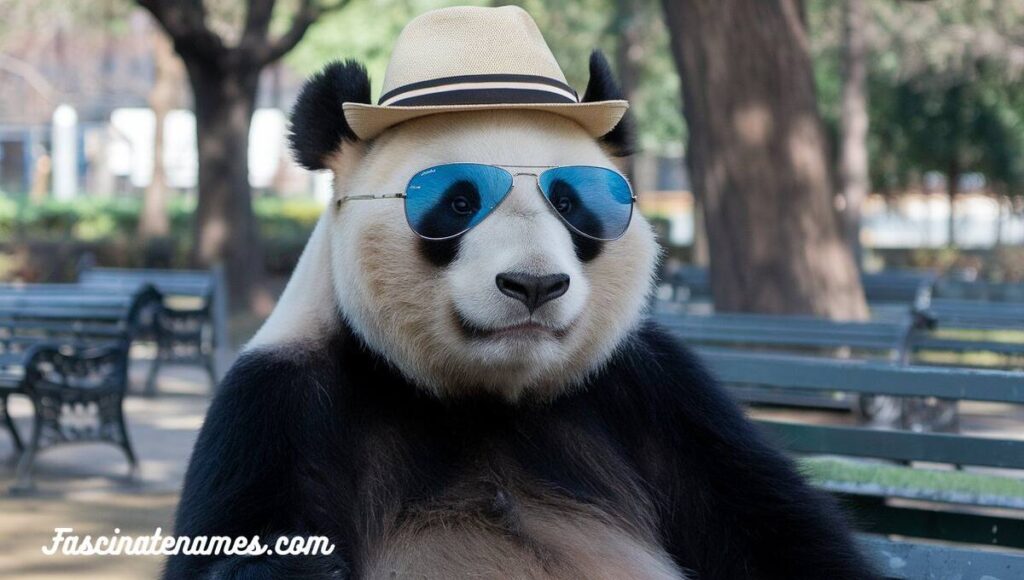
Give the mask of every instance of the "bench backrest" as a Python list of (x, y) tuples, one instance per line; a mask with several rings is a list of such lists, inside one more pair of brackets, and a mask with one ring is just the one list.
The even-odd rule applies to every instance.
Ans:
[(152, 286), (143, 285), (129, 294), (89, 295), (78, 297), (72, 294), (39, 294), (30, 289), (14, 290), (7, 288), (0, 292), (0, 346), (7, 352), (22, 350), (32, 344), (43, 341), (78, 345), (99, 342), (128, 342), (149, 324), (163, 298)]
[(79, 273), (79, 283), (84, 286), (98, 288), (133, 288), (149, 284), (166, 296), (192, 296), (212, 300), (216, 292), (217, 276), (213, 271), (187, 270), (127, 269), (111, 268), (90, 268)]
[(969, 300), (934, 298), (927, 305), (926, 312), (935, 318), (940, 327), (947, 328), (988, 329), (1007, 329), (1024, 330), (1024, 302), (1019, 303), (1007, 302), (989, 302)]
[(865, 273), (860, 276), (865, 295), (869, 303), (887, 303), (895, 302), (909, 305), (925, 299), (930, 295), (936, 276), (933, 272), (908, 270), (904, 271), (893, 270), (874, 273)]
[[(909, 397), (934, 397), (945, 399), (1024, 404), (1024, 372), (906, 365), (882, 361), (844, 360), (706, 349), (701, 351), (701, 356), (719, 378), (728, 384), (742, 384), (766, 387)], [(776, 431), (787, 433), (786, 440), (792, 450), (814, 453), (830, 453), (910, 461), (932, 461), (952, 464), (1024, 469), (1024, 441), (969, 437), (957, 435), (876, 430), (859, 428), (770, 423)]]
[[(862, 274), (861, 279), (866, 298), (871, 303), (901, 303), (910, 306), (929, 297), (936, 280), (936, 274), (929, 271), (899, 270)], [(684, 299), (688, 301), (709, 300), (712, 294), (710, 275), (708, 268), (686, 265), (679, 268), (671, 274), (667, 281), (673, 288), (673, 298), (677, 300)]]
[(1015, 302), (1020, 303), (1024, 302), (1024, 282), (991, 282), (984, 280), (969, 280), (953, 277), (945, 277), (937, 282), (934, 291), (934, 295), (939, 298), (962, 299), (977, 301), (1002, 302)]
[[(723, 349), (705, 349), (699, 353), (712, 372), (727, 384), (771, 389), (916, 397), (1024, 404), (1024, 372), (903, 365), (887, 361), (845, 360), (745, 352)], [(761, 419), (758, 423), (788, 450), (800, 454), (859, 457), (901, 462), (924, 462), (1019, 470), (1024, 469), (1024, 440), (828, 425), (817, 425)], [(828, 488), (849, 500), (872, 531), (946, 540), (987, 543), (1024, 549), (1024, 519), (998, 514), (967, 514), (943, 508), (947, 505), (963, 504), (1021, 510), (1024, 506), (1022, 498), (978, 497), (968, 493), (942, 490), (918, 491), (885, 489), (872, 483), (856, 484), (845, 483)], [(935, 503), (922, 507), (915, 505), (889, 505), (884, 499), (890, 496)]]
[(660, 313), (654, 317), (659, 323), (675, 332), (688, 344), (700, 346), (723, 346), (807, 352), (817, 351), (832, 356), (836, 349), (846, 349), (878, 355), (888, 358), (902, 358), (913, 320), (908, 317), (899, 321), (843, 322), (814, 317), (750, 314), (721, 314), (703, 315)]

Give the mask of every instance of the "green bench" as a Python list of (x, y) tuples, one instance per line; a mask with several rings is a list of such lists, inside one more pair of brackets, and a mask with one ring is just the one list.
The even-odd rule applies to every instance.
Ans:
[[(931, 296), (932, 288), (936, 281), (936, 275), (928, 271), (906, 270), (895, 270), (861, 274), (861, 280), (866, 297), (874, 312), (883, 314), (887, 318), (893, 315), (903, 315), (914, 305), (926, 300)], [(686, 307), (692, 304), (705, 304), (711, 302), (712, 290), (709, 270), (703, 267), (688, 265), (683, 265), (670, 274), (665, 281), (671, 288), (671, 302), (681, 304)]]
[(914, 337), (912, 349), (916, 352), (930, 352), (934, 354), (926, 360), (940, 364), (960, 364), (967, 354), (989, 355), (980, 358), (975, 356), (972, 364), (1010, 368), (1024, 368), (1024, 302), (991, 302), (946, 298), (933, 298), (921, 308), (920, 314), (933, 322), (929, 330), (923, 330)]
[[(139, 330), (144, 313), (161, 309), (161, 296), (151, 287), (142, 287), (127, 300), (122, 296), (98, 298), (91, 304), (77, 304), (63, 298), (47, 301), (33, 295), (22, 300), (0, 298), (0, 402), (4, 427), (9, 431), (19, 458), (13, 491), (30, 490), (36, 456), (42, 451), (60, 445), (85, 442), (105, 442), (115, 444), (123, 450), (134, 473), (136, 458), (129, 440), (122, 407), (128, 386), (128, 354), (131, 342)], [(34, 410), (31, 436), (24, 442), (7, 410), (8, 397), (21, 394), (31, 401)]]
[[(905, 466), (913, 462), (1019, 470), (1024, 469), (1024, 441), (949, 434), (869, 429), (861, 427), (814, 425), (763, 420), (758, 423), (788, 450), (804, 459), (805, 471), (819, 473), (816, 483), (838, 495), (853, 511), (863, 530), (871, 534), (916, 539), (896, 542), (875, 536), (864, 539), (881, 567), (891, 578), (1024, 578), (1024, 483), (1018, 471), (1013, 477), (955, 470), (948, 474), (951, 484), (938, 474)], [(728, 385), (751, 386), (782, 391), (794, 389), (909, 398), (933, 397), (949, 401), (967, 400), (1024, 405), (1024, 373), (1018, 372), (909, 365), (880, 360), (844, 360), (780, 354), (743, 352), (726, 349), (704, 349), (699, 353), (712, 372)], [(956, 547), (921, 544), (918, 540), (964, 543)], [(1007, 549), (989, 553), (974, 547), (981, 545)], [(836, 456), (862, 458), (858, 461), (829, 459)], [(821, 461), (839, 461), (837, 468)], [(828, 477), (838, 472), (845, 477)]]
[[(164, 364), (199, 364), (206, 370), (212, 385), (216, 385), (218, 376), (216, 371), (218, 352), (228, 348), (226, 291), (221, 270), (217, 267), (210, 270), (176, 270), (108, 268), (88, 267), (80, 270), (78, 284), (82, 288), (116, 291), (131, 291), (145, 285), (153, 285), (165, 298), (165, 308), (159, 312), (154, 338), (158, 350), (146, 382), (145, 392), (152, 395), (156, 389), (156, 375)], [(228, 358), (225, 351), (221, 358)]]
[(937, 281), (934, 290), (934, 296), (941, 298), (960, 299), (972, 301), (1001, 302), (1011, 302), (1024, 303), (1024, 282), (992, 282), (984, 280), (967, 279), (953, 275), (944, 277)]
[[(909, 316), (889, 321), (843, 322), (814, 317), (749, 314), (721, 314), (703, 315), (662, 313), (655, 316), (658, 323), (679, 335), (683, 341), (699, 350), (705, 348), (726, 348), (796, 353), (829, 357), (840, 356), (905, 361), (916, 320)], [(733, 388), (734, 396), (745, 402), (750, 403), (851, 410), (855, 410), (870, 418), (883, 418), (890, 423), (904, 420), (905, 402), (890, 398), (852, 396), (841, 392), (825, 393), (792, 389), (781, 391), (761, 388), (757, 386), (737, 386)], [(943, 416), (947, 422), (952, 418)]]

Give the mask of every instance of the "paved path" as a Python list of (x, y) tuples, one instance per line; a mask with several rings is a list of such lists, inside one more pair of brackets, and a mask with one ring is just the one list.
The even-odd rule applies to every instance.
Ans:
[[(121, 452), (112, 446), (92, 444), (53, 449), (40, 455), (36, 470), (36, 491), (28, 496), (8, 496), (6, 491), (13, 481), (14, 467), (9, 461), (0, 462), (0, 578), (23, 580), (56, 580), (90, 578), (111, 580), (156, 578), (162, 564), (161, 558), (132, 556), (45, 556), (40, 548), (50, 545), (54, 527), (72, 527), (78, 535), (113, 535), (116, 527), (124, 535), (152, 535), (158, 526), (168, 535), (173, 529), (173, 513), (189, 455), (209, 401), (209, 388), (202, 373), (189, 368), (171, 368), (160, 376), (161, 395), (150, 399), (134, 396), (125, 401), (131, 439), (142, 466), (135, 482), (126, 480), (127, 465)], [(27, 435), (30, 427), (31, 407), (26, 399), (12, 398), (11, 407), (21, 432)], [(9, 439), (0, 433), (0, 459), (10, 458), (14, 450)], [(133, 385), (142, 385), (144, 368), (133, 368)]]

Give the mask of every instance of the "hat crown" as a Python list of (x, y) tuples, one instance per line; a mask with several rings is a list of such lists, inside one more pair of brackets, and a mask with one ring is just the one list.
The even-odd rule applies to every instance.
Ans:
[(418, 82), (469, 75), (530, 75), (548, 78), (566, 84), (565, 76), (531, 16), (518, 6), (494, 7), (452, 7), (427, 12), (409, 22), (402, 31), (395, 44), (383, 83), (383, 94)]

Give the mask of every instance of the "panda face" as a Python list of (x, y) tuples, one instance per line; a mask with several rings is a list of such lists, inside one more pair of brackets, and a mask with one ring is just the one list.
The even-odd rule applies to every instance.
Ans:
[[(514, 400), (528, 394), (547, 398), (575, 385), (604, 362), (621, 339), (639, 320), (651, 282), (658, 251), (649, 224), (636, 212), (625, 235), (613, 242), (595, 242), (571, 232), (540, 192), (534, 175), (516, 175), (513, 190), (485, 220), (453, 241), (426, 241), (413, 234), (405, 219), (403, 201), (396, 199), (348, 202), (329, 210), (331, 267), (334, 289), (342, 314), (367, 343), (414, 381), (442, 396), (488, 390)], [(372, 143), (355, 168), (345, 168), (341, 159), (335, 161), (337, 196), (402, 192), (411, 176), (430, 166), (460, 162), (523, 166), (586, 165), (615, 168), (600, 146), (572, 121), (542, 112), (475, 112), (429, 116), (395, 127)]]

